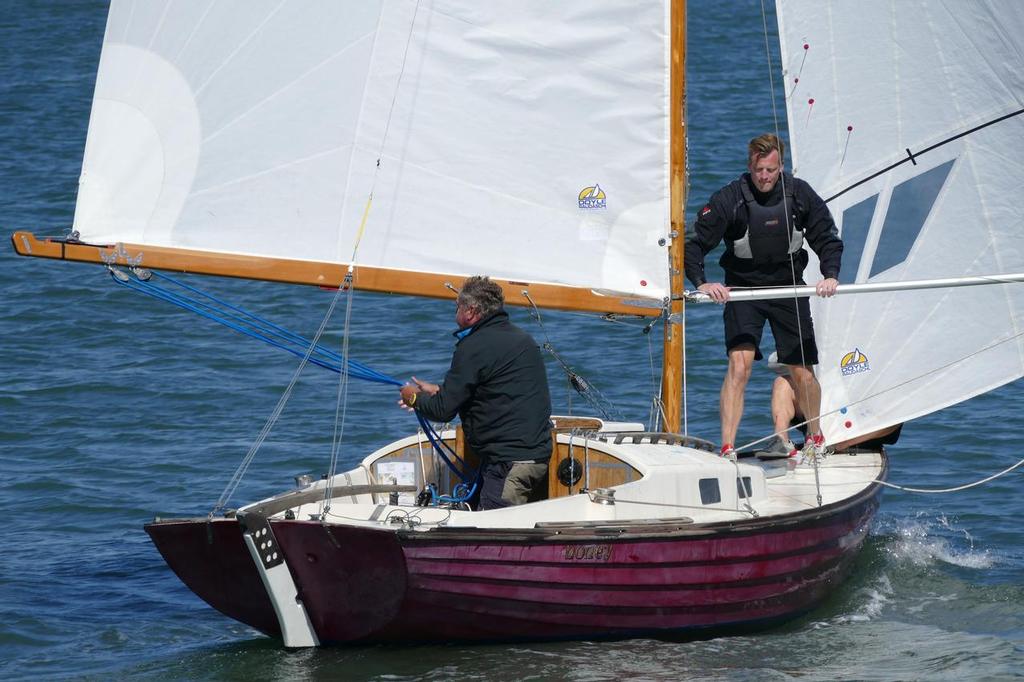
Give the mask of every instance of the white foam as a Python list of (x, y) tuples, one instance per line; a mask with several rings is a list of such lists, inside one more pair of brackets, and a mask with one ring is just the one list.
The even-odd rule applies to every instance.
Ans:
[[(997, 562), (989, 550), (982, 550), (975, 547), (973, 538), (966, 529), (958, 528), (945, 515), (932, 519), (919, 517), (915, 520), (898, 522), (895, 531), (895, 539), (887, 548), (887, 552), (898, 561), (907, 561), (916, 566), (927, 566), (939, 562), (971, 569), (988, 569)], [(950, 537), (945, 537), (951, 532), (963, 536), (967, 543), (967, 548), (958, 548)]]

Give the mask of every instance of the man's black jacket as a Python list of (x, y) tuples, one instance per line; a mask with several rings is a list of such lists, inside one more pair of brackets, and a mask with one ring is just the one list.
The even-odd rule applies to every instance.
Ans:
[[(705, 255), (725, 239), (726, 250), (720, 261), (726, 276), (725, 284), (729, 286), (773, 286), (793, 284), (793, 273), (788, 262), (757, 264), (752, 260), (737, 257), (732, 250), (732, 242), (741, 238), (746, 233), (748, 214), (741, 188), (741, 183), (747, 183), (759, 204), (773, 206), (783, 199), (783, 184), (793, 188), (797, 228), (803, 231), (805, 240), (819, 257), (821, 274), (826, 278), (838, 278), (843, 248), (835, 223), (825, 203), (807, 182), (788, 174), (766, 195), (757, 192), (750, 180), (750, 173), (744, 173), (741, 177), (714, 193), (708, 203), (699, 211), (693, 233), (686, 242), (684, 260), (686, 277), (697, 287), (707, 281), (704, 270)], [(802, 283), (803, 272), (808, 262), (808, 254), (802, 249), (793, 257), (797, 284)]]
[(437, 394), (430, 396), (424, 393), (418, 397), (414, 408), (432, 421), (450, 421), (456, 414), (460, 416), (469, 447), (483, 459), (494, 461), (519, 461), (547, 459), (551, 452), (550, 422), (551, 404), (546, 372), (541, 353), (532, 337), (509, 321), (507, 313), (502, 310), (476, 325), (457, 342), (450, 367)]

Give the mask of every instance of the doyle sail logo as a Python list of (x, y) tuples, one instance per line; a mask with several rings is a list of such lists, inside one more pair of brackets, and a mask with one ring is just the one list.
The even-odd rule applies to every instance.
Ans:
[(855, 349), (845, 354), (840, 361), (840, 369), (843, 376), (848, 376), (859, 373), (869, 371), (870, 369), (868, 358), (859, 349)]
[(585, 210), (604, 210), (607, 208), (606, 199), (606, 194), (599, 184), (583, 188), (579, 193), (578, 198), (579, 208)]

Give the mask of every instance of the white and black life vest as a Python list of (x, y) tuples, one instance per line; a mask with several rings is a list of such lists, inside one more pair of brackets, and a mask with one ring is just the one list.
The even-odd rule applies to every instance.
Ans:
[[(747, 212), (747, 228), (743, 237), (732, 242), (732, 251), (736, 257), (753, 260), (756, 264), (778, 263), (787, 262), (790, 256), (800, 251), (803, 245), (803, 229), (797, 222), (798, 207), (793, 192), (793, 179), (790, 177), (780, 178), (780, 182), (784, 182), (785, 199), (771, 206), (763, 206), (757, 202), (745, 178), (740, 185)], [(786, 208), (790, 210), (790, 219), (786, 219)]]

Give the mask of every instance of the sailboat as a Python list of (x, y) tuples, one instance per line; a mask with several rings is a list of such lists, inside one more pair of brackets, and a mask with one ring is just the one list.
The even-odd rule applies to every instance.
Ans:
[[(683, 315), (682, 248), (685, 193), (685, 4), (681, 1), (541, 3), (407, 2), (146, 3), (113, 0), (104, 40), (72, 234), (58, 240), (18, 231), (12, 238), (21, 255), (98, 263), (121, 273), (167, 270), (450, 299), (466, 275), (486, 272), (503, 286), (507, 305), (657, 318), (665, 324), (660, 427), (576, 416), (554, 418), (548, 499), (512, 508), (472, 512), (454, 498), (460, 479), (443, 462), (444, 446), (472, 463), (459, 428), (438, 427), (437, 444), (422, 430), (381, 447), (352, 468), (217, 515), (153, 521), (145, 529), (177, 577), (214, 608), (294, 648), (338, 642), (496, 640), (658, 635), (689, 636), (768, 626), (807, 613), (840, 586), (867, 534), (888, 468), (884, 449), (829, 454), (800, 465), (718, 457), (714, 444), (680, 431)], [(870, 3), (868, 8), (793, 0), (778, 4), (793, 165), (831, 204), (848, 244), (861, 235), (850, 286), (910, 280), (940, 250), (944, 273), (1010, 272), (1024, 251), (1002, 240), (1020, 240), (1020, 219), (1003, 191), (1020, 162), (1001, 153), (1021, 131), (1020, 119), (998, 113), (1022, 91), (999, 41), (975, 40), (964, 25), (985, 18), (959, 16), (937, 3)], [(934, 293), (926, 304), (843, 296), (818, 308), (827, 437), (839, 441), (911, 418), (996, 385), (989, 375), (956, 392), (932, 374), (918, 387), (931, 403), (885, 388), (927, 373), (905, 364), (907, 354), (941, 370), (965, 354), (959, 345), (910, 340), (906, 319), (929, 331), (948, 293)], [(888, 220), (905, 184), (946, 168), (929, 210), (910, 238)], [(1011, 337), (1020, 302), (1007, 287), (994, 304), (1006, 315), (986, 318), (985, 334)], [(941, 47), (948, 61), (940, 77), (911, 86), (899, 75), (908, 58), (917, 69)], [(972, 251), (935, 234), (960, 232), (972, 207), (958, 195), (973, 186), (985, 211), (972, 215)], [(921, 5), (932, 19), (900, 30), (869, 17), (914, 13)], [(1020, 339), (997, 346), (1017, 359), (999, 380), (1021, 376)], [(959, 62), (966, 57), (989, 68), (983, 85), (960, 91), (976, 74)], [(1024, 25), (1020, 11), (1011, 9), (1005, 35)], [(443, 495), (423, 507), (416, 501), (431, 485)], [(901, 331), (889, 335), (880, 319), (903, 319)], [(844, 60), (851, 49), (871, 63)]]

